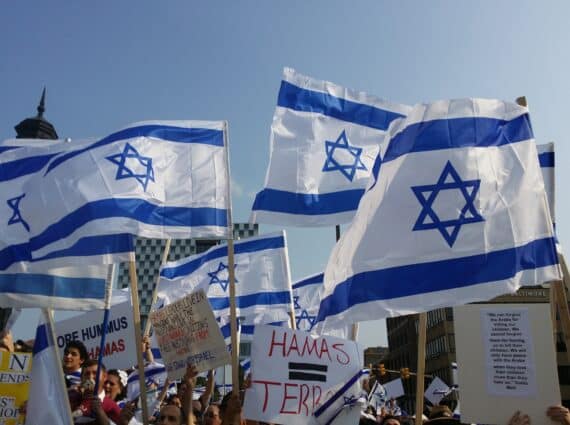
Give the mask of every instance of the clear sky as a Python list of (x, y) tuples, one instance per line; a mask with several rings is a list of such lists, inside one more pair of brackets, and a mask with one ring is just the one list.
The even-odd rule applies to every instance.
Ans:
[[(521, 95), (527, 95), (537, 142), (557, 142), (557, 217), (559, 237), (563, 244), (570, 239), (570, 226), (565, 219), (570, 214), (570, 203), (565, 197), (564, 182), (570, 181), (570, 148), (565, 136), (570, 133), (567, 104), (570, 93), (569, 1), (440, 1), (323, 0), (263, 1), (257, 0), (221, 1), (155, 0), (79, 2), (56, 0), (48, 2), (8, 2), (0, 14), (0, 140), (16, 135), (13, 126), (26, 117), (34, 115), (42, 87), (48, 86), (46, 118), (55, 125), (61, 137), (77, 138), (103, 136), (134, 121), (149, 119), (196, 119), (229, 120), (234, 221), (247, 221), (254, 194), (263, 186), (269, 151), (269, 131), (283, 67), (291, 66), (301, 73), (373, 94), (395, 102), (410, 104), (448, 98), (482, 97), (512, 100)], [(322, 271), (335, 238), (334, 229), (287, 229), (293, 279)], [(359, 339), (366, 345), (386, 344), (385, 325), (375, 322), (362, 325)], [(28, 314), (18, 321), (17, 336), (33, 336), (37, 320)], [(277, 230), (270, 226), (261, 226), (262, 232)]]

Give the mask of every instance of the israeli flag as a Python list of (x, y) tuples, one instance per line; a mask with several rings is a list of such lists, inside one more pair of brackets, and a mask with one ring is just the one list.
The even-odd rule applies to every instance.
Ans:
[[(234, 245), (234, 261), (237, 315), (251, 322), (255, 322), (255, 317), (259, 316), (266, 320), (288, 320), (288, 313), (291, 309), (291, 281), (285, 233), (282, 232), (236, 241)], [(203, 289), (207, 295), (215, 317), (228, 316), (230, 304), (229, 295), (228, 250), (226, 244), (213, 247), (204, 253), (188, 257), (179, 261), (166, 263), (161, 269), (157, 292), (157, 302), (154, 306), (167, 305), (199, 289)]]
[(257, 195), (252, 208), (251, 222), (298, 226), (328, 226), (348, 222), (352, 219), (369, 178), (380, 145), (391, 121), (406, 115), (411, 110), (408, 106), (393, 104), (362, 92), (354, 91), (326, 81), (318, 80), (300, 74), (289, 68), (285, 68), (271, 129), (270, 144), (270, 158), (264, 187)]
[(556, 223), (555, 216), (555, 158), (554, 143), (549, 143), (545, 144), (537, 145), (538, 156), (544, 182), (544, 185), (548, 201), (550, 211), (553, 223)]
[[(145, 365), (144, 372), (144, 377), (147, 389), (148, 388), (159, 391), (163, 389), (167, 378), (167, 372), (164, 365), (156, 362)], [(127, 398), (130, 402), (140, 396), (140, 382), (138, 370), (135, 369), (128, 377), (127, 382)]]
[(70, 412), (67, 390), (57, 376), (57, 372), (61, 365), (58, 361), (56, 352), (57, 348), (54, 343), (45, 312), (42, 312), (34, 341), (31, 381), (29, 396), (26, 411), (26, 424), (38, 424), (43, 423), (68, 425), (73, 423)]
[(323, 286), (324, 274), (320, 273), (305, 278), (293, 284), (292, 288), (293, 292), (293, 302), (295, 311), (296, 329), (304, 331), (311, 332), (315, 326), (318, 313)]
[(258, 323), (258, 325), (252, 324), (242, 324), (240, 327), (240, 341), (253, 341), (256, 326), (261, 325), (276, 326), (280, 327), (291, 328), (290, 321), (280, 321), (278, 322), (262, 323)]
[(34, 259), (72, 246), (82, 238), (95, 235), (128, 233), (151, 238), (226, 238), (230, 237), (229, 222), (229, 181), (225, 122), (177, 121), (138, 122), (96, 142), (82, 142), (70, 151), (54, 156), (41, 174), (25, 185), (27, 195), (20, 203), (22, 213), (33, 217), (30, 223), (30, 245)]
[(389, 131), (389, 143), (382, 152), (375, 176), (371, 181), (353, 222), (333, 249), (325, 271), (324, 289), (317, 322), (323, 321), (325, 329), (337, 321), (355, 322), (414, 313), (490, 299), (505, 293), (514, 292), (522, 285), (535, 285), (560, 278), (553, 228), (527, 109), (513, 103), (494, 100), (466, 99), (416, 105), (408, 117), (392, 124)]
[(0, 305), (19, 308), (34, 307), (70, 310), (88, 310), (104, 307), (105, 283), (108, 267), (103, 265), (89, 266), (92, 262), (102, 263), (104, 257), (108, 262), (126, 260), (133, 250), (132, 239), (129, 235), (99, 235), (82, 239), (67, 249), (48, 256), (32, 259), (29, 236), (35, 218), (41, 211), (32, 213), (22, 209), (22, 201), (31, 195), (23, 187), (36, 175), (40, 175), (53, 157), (49, 147), (56, 146), (59, 152), (68, 144), (53, 143), (46, 146), (23, 146), (0, 154), (0, 247)]

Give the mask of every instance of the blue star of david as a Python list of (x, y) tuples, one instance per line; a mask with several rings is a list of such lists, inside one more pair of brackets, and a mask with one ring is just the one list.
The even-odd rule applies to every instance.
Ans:
[(344, 406), (351, 406), (355, 404), (357, 400), (356, 396), (352, 394), (347, 397), (348, 396), (343, 396), (343, 402)]
[[(105, 158), (118, 166), (117, 173), (115, 177), (116, 180), (130, 178), (134, 178), (140, 183), (145, 192), (149, 181), (154, 181), (154, 171), (152, 165), (152, 158), (140, 155), (134, 147), (127, 142), (122, 153), (113, 155), (112, 155)], [(129, 168), (127, 161), (133, 166), (140, 169), (141, 167), (144, 169), (144, 173), (138, 173)]]
[[(206, 273), (211, 278), (209, 284), (210, 285), (215, 284), (219, 284), (222, 289), (225, 293), (229, 285), (229, 273), (228, 278), (224, 279), (220, 279), (219, 274), (221, 272), (224, 270), (228, 270), (228, 266), (220, 262), (216, 271)], [(237, 279), (235, 279), (235, 283), (239, 283)], [(234, 264), (234, 270), (237, 265), (238, 264)]]
[(306, 331), (311, 331), (314, 326), (316, 322), (316, 315), (309, 315), (307, 311), (303, 309), (300, 315), (296, 316), (295, 315), (296, 321), (297, 329), (301, 329), (301, 324), (305, 319), (308, 323), (310, 327)]
[(8, 222), (8, 225), (12, 225), (14, 224), (21, 223), (24, 228), (29, 232), (30, 228), (27, 222), (23, 218), (20, 211), (19, 207), (20, 201), (25, 197), (25, 193), (21, 195), (7, 200), (8, 206), (12, 209), (13, 213)]
[[(479, 189), (481, 181), (480, 179), (470, 180), (463, 181), (449, 160), (445, 166), (436, 184), (416, 186), (411, 187), (416, 197), (422, 206), (422, 209), (412, 231), (423, 230), (437, 229), (451, 248), (456, 240), (461, 227), (466, 224), (485, 221), (474, 206), (474, 201)], [(453, 208), (458, 210), (461, 208), (458, 218), (449, 220), (440, 220), (433, 208), (433, 204), (439, 193), (446, 190), (459, 190), (465, 201), (465, 205), (462, 207)]]
[[(360, 158), (362, 152), (362, 148), (350, 146), (346, 135), (345, 130), (343, 130), (335, 142), (325, 141), (325, 147), (327, 156), (322, 172), (339, 171), (351, 182), (356, 174), (356, 170), (366, 170), (365, 166), (362, 162)], [(353, 157), (354, 161), (350, 164), (341, 164), (333, 157), (336, 149), (345, 150)]]
[(299, 300), (300, 296), (293, 296), (294, 308), (295, 310), (300, 309), (302, 309), (301, 305), (299, 304)]

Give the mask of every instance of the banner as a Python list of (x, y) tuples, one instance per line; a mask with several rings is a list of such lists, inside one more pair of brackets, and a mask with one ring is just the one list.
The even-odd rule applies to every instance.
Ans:
[(246, 393), (244, 408), (245, 418), (254, 420), (292, 425), (309, 424), (315, 423), (314, 415), (318, 409), (325, 410), (328, 404), (332, 406), (337, 399), (355, 400), (359, 398), (360, 394), (351, 393), (352, 385), (346, 386), (348, 377), (354, 377), (355, 382), (360, 378), (363, 359), (362, 351), (356, 342), (328, 336), (316, 337), (308, 333), (280, 327), (260, 325), (256, 327), (251, 352), (252, 379), (251, 386)]
[[(106, 341), (103, 362), (107, 369), (128, 369), (136, 363), (136, 347), (132, 315), (131, 302), (127, 301), (111, 307), (109, 321), (107, 327)], [(63, 351), (68, 342), (75, 340), (80, 340), (86, 346), (90, 359), (97, 359), (100, 349), (100, 342), (102, 333), (103, 311), (99, 310), (87, 313), (55, 323), (57, 338), (57, 346), (63, 357)]]
[(27, 402), (31, 375), (32, 353), (18, 353), (0, 352), (0, 424), (5, 425), (14, 425), (23, 423), (25, 415), (21, 415), (19, 410), (26, 400)]
[(215, 368), (225, 364), (230, 363), (231, 359), (218, 324), (215, 319), (206, 295), (203, 290), (199, 290), (161, 309), (150, 313), (150, 318), (168, 375), (171, 380), (181, 379), (184, 375), (188, 364), (194, 364), (199, 372)]

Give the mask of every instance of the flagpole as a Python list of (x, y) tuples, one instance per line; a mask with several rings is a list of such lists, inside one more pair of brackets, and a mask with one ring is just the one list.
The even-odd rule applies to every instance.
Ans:
[(131, 253), (131, 260), (129, 263), (129, 270), (131, 299), (133, 311), (133, 318), (137, 359), (139, 378), (140, 396), (139, 398), (141, 403), (143, 424), (148, 425), (149, 421), (147, 408), (146, 387), (146, 380), (144, 370), (144, 363), (141, 349), (142, 345), (141, 325), (138, 292), (138, 281), (134, 253)]
[(112, 290), (112, 286), (115, 279), (116, 264), (109, 265), (106, 285), (105, 302), (105, 306), (102, 326), (101, 333), (100, 349), (98, 355), (98, 360), (97, 371), (95, 381), (94, 394), (97, 395), (99, 394), (99, 381), (100, 371), (102, 366), (104, 353), (105, 349), (105, 343), (107, 331), (109, 317), (111, 304)]
[[(171, 238), (166, 239), (166, 240), (161, 261), (161, 267), (164, 266), (168, 259), (171, 243)], [(157, 296), (158, 290), (158, 286), (160, 279), (160, 272), (157, 276), (153, 291), (151, 302), (151, 307), (155, 304)], [(148, 336), (150, 332), (151, 325), (151, 321), (147, 319), (143, 335)]]
[(224, 140), (226, 156), (227, 184), (228, 210), (228, 237), (227, 241), (228, 257), (228, 274), (230, 294), (230, 318), (231, 340), (231, 345), (232, 385), (232, 394), (239, 397), (239, 342), (237, 326), (237, 314), (235, 288), (235, 271), (234, 248), (234, 239), (232, 213), (231, 190), (230, 168), (229, 155), (229, 131), (227, 121), (224, 121)]
[(422, 420), (423, 414), (425, 383), (424, 384), (425, 370), (425, 357), (426, 339), (427, 317), (426, 311), (419, 314), (418, 329), (418, 359), (416, 375), (416, 412), (415, 425), (422, 425), (423, 421)]
[[(359, 327), (358, 321), (357, 323), (352, 323), (351, 338), (352, 341), (356, 341), (357, 339)], [(336, 225), (335, 227), (336, 233), (336, 241), (337, 243), (340, 239), (341, 235), (341, 230), (340, 225)]]
[[(49, 329), (48, 339), (51, 338), (53, 343), (48, 344), (55, 350), (56, 367), (60, 385), (63, 390), (62, 393), (67, 395), (67, 387), (66, 383), (59, 351), (57, 344), (57, 337), (55, 332), (55, 328), (53, 314), (53, 309), (43, 309), (44, 316), (47, 318), (46, 324)], [(71, 407), (68, 397), (62, 397), (66, 400), (64, 402), (67, 412), (67, 416), (71, 421), (72, 415)]]

